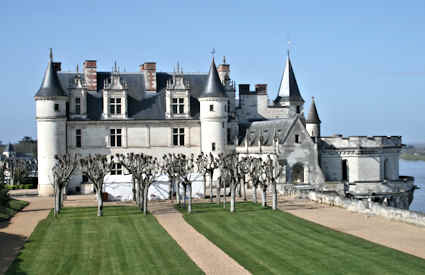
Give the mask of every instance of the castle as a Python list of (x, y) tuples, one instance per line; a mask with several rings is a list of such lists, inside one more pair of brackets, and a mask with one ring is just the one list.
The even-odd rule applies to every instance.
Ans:
[[(147, 62), (140, 66), (140, 70), (134, 73), (120, 72), (116, 65), (111, 72), (97, 71), (97, 60), (85, 60), (82, 72), (61, 72), (61, 63), (54, 61), (50, 52), (50, 59), (40, 88), (35, 95), (38, 145), (39, 185), (39, 194), (43, 196), (51, 193), (52, 170), (55, 154), (76, 153), (83, 155), (91, 154), (144, 153), (159, 157), (166, 153), (219, 153), (236, 152), (247, 155), (259, 155), (276, 154), (279, 160), (286, 168), (282, 181), (298, 189), (313, 189), (325, 192), (336, 192), (342, 196), (360, 199), (369, 199), (402, 208), (408, 208), (412, 199), (414, 186), (412, 177), (399, 176), (399, 156), (402, 145), (400, 136), (355, 136), (345, 137), (338, 135), (323, 138), (320, 132), (321, 124), (314, 99), (312, 99), (307, 117), (304, 116), (304, 101), (298, 86), (288, 53), (277, 97), (270, 103), (266, 84), (257, 84), (252, 92), (249, 84), (238, 84), (238, 97), (236, 97), (237, 86), (230, 76), (230, 66), (225, 60), (217, 67), (213, 59), (208, 73), (184, 73), (179, 63), (172, 73), (156, 72), (156, 62)], [(79, 173), (71, 179), (70, 189), (79, 189), (86, 180)], [(123, 174), (123, 168), (117, 163), (111, 173), (116, 175)]]

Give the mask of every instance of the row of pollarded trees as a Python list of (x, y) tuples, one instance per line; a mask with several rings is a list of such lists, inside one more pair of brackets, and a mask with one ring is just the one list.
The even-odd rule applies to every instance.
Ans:
[(115, 156), (97, 155), (80, 158), (76, 155), (68, 155), (56, 156), (56, 163), (53, 169), (54, 178), (53, 182), (55, 193), (55, 214), (59, 213), (63, 205), (63, 197), (71, 176), (78, 167), (93, 185), (98, 203), (98, 217), (103, 215), (103, 194), (104, 177), (109, 174), (114, 163), (120, 163), (132, 175), (134, 200), (143, 213), (148, 214), (148, 189), (161, 174), (167, 174), (170, 180), (170, 190), (169, 199), (172, 199), (173, 189), (176, 193), (177, 204), (186, 208), (189, 214), (192, 210), (192, 183), (197, 176), (202, 174), (204, 187), (204, 196), (206, 196), (206, 177), (210, 176), (210, 200), (213, 201), (213, 182), (215, 170), (220, 170), (216, 190), (217, 203), (221, 204), (221, 192), (224, 191), (223, 204), (226, 208), (226, 198), (227, 186), (229, 186), (231, 195), (230, 204), (230, 211), (234, 212), (236, 208), (236, 193), (239, 186), (242, 190), (246, 201), (246, 193), (247, 175), (250, 179), (253, 187), (253, 201), (257, 204), (257, 189), (261, 186), (262, 196), (262, 205), (267, 207), (267, 199), (266, 194), (268, 186), (272, 187), (273, 201), (273, 209), (277, 209), (277, 191), (276, 184), (284, 169), (277, 160), (269, 155), (265, 160), (253, 157), (244, 157), (237, 154), (220, 154), (216, 157), (211, 154), (207, 155), (202, 153), (196, 156), (192, 154), (188, 156), (183, 154), (166, 154), (160, 159), (144, 154), (116, 154)]

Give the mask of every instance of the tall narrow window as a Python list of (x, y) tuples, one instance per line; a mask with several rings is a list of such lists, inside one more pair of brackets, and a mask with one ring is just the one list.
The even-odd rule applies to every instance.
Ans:
[(75, 113), (77, 114), (81, 114), (81, 100), (78, 96), (78, 98), (75, 98)]
[(81, 129), (76, 129), (76, 146), (77, 148), (81, 148), (82, 144), (82, 138)]
[(295, 143), (298, 143), (296, 144), (300, 143), (300, 140), (299, 135), (295, 135)]
[(216, 149), (216, 143), (213, 142), (211, 145), (212, 152), (213, 151), (217, 150)]
[(176, 146), (184, 146), (184, 128), (173, 128), (173, 145)]
[(296, 106), (296, 113), (299, 114), (300, 112), (300, 106)]
[(214, 111), (214, 105), (209, 105), (209, 108), (211, 112)]
[(110, 129), (110, 146), (113, 147), (121, 147), (122, 145), (122, 129)]
[(59, 104), (54, 104), (54, 111), (59, 112)]
[(172, 106), (173, 114), (183, 114), (184, 112), (184, 98), (173, 98), (172, 101)]
[(118, 163), (114, 163), (112, 166), (112, 168), (110, 174), (113, 175), (122, 175), (123, 173), (122, 164)]
[(347, 160), (342, 160), (342, 180), (344, 181), (348, 181), (349, 177), (347, 176), (349, 175), (348, 170), (348, 165)]
[(109, 102), (110, 114), (114, 115), (118, 115), (121, 114), (121, 98), (110, 98)]

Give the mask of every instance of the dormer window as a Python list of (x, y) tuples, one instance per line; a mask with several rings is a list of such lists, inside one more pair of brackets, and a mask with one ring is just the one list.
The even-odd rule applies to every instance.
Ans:
[(209, 107), (211, 113), (212, 112), (214, 111), (214, 105), (211, 104)]
[(301, 110), (300, 111), (300, 106), (296, 106), (296, 113), (299, 114), (300, 114)]
[(299, 135), (295, 135), (295, 143), (299, 144), (300, 142), (300, 140)]
[(111, 115), (120, 115), (121, 113), (121, 98), (110, 98), (109, 104), (110, 112)]
[(59, 112), (59, 104), (54, 104), (54, 111)]
[(78, 96), (76, 99), (75, 97), (75, 113), (77, 114), (81, 114), (81, 100)]
[(183, 114), (184, 112), (184, 98), (173, 98), (172, 101), (172, 106), (173, 114)]

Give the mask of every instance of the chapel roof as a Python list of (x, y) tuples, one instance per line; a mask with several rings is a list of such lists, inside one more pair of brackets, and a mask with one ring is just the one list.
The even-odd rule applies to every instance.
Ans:
[(304, 102), (304, 101), (300, 93), (298, 86), (292, 66), (290, 59), (289, 54), (288, 55), (286, 61), (285, 69), (283, 73), (280, 85), (278, 94), (274, 102), (287, 101), (291, 101)]

